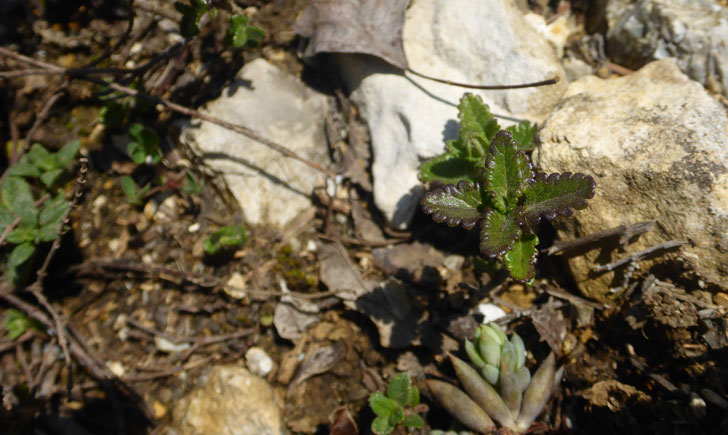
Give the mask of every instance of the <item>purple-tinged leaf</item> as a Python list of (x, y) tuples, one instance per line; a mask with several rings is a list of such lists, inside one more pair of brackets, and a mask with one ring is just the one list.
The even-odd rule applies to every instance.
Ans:
[(522, 230), (515, 218), (514, 214), (505, 215), (493, 209), (488, 209), (485, 214), (481, 227), (480, 240), (480, 251), (484, 257), (491, 258), (502, 256), (512, 247), (521, 236)]
[(434, 221), (440, 223), (445, 222), (447, 225), (452, 227), (460, 225), (466, 229), (471, 229), (477, 222), (481, 216), (484, 201), (481, 192), (480, 186), (466, 181), (461, 181), (456, 185), (447, 185), (441, 188), (429, 192), (424, 195), (421, 206), (424, 213), (432, 215)]
[(593, 198), (596, 184), (592, 177), (579, 173), (573, 174), (568, 171), (561, 174), (555, 173), (548, 175), (544, 173), (538, 173), (533, 179), (529, 181), (523, 193), (523, 204), (517, 211), (520, 216), (519, 223), (528, 231), (533, 231), (542, 218), (550, 221), (559, 216), (567, 217), (572, 215), (574, 209), (584, 209), (587, 205), (587, 200)]
[(514, 280), (525, 282), (530, 281), (534, 275), (537, 252), (536, 246), (539, 241), (538, 237), (533, 234), (523, 233), (521, 238), (504, 254), (503, 259), (507, 269)]
[(485, 163), (485, 180), (487, 184), (486, 189), (492, 200), (493, 204), (500, 212), (505, 213), (514, 209), (526, 185), (527, 180), (533, 178), (533, 171), (529, 159), (522, 151), (518, 151), (518, 145), (513, 139), (512, 135), (505, 131), (499, 131), (491, 143), (490, 150)]

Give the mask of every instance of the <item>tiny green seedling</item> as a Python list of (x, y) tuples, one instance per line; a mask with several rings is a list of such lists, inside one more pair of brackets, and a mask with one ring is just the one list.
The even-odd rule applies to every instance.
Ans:
[(137, 123), (131, 126), (128, 131), (129, 136), (133, 139), (128, 145), (127, 151), (131, 159), (138, 165), (145, 164), (156, 164), (162, 159), (162, 152), (159, 146), (159, 139), (156, 133), (151, 129)]
[(413, 385), (409, 376), (407, 373), (401, 373), (392, 378), (389, 384), (388, 389), (387, 396), (380, 392), (375, 392), (370, 395), (369, 400), (370, 407), (377, 416), (373, 421), (371, 427), (372, 431), (377, 435), (388, 434), (394, 430), (397, 425), (402, 424), (406, 427), (411, 428), (419, 428), (423, 426), (424, 422), (421, 416), (405, 408), (411, 408), (419, 404), (419, 390)]
[(191, 195), (198, 195), (201, 193), (204, 186), (204, 180), (196, 180), (194, 176), (187, 170), (185, 173), (186, 184), (181, 187), (184, 192)]
[(33, 144), (30, 148), (27, 153), (22, 156), (20, 160), (8, 169), (8, 176), (29, 177), (33, 177), (37, 178), (47, 187), (53, 186), (61, 177), (65, 169), (71, 162), (80, 148), (81, 143), (78, 139), (67, 143), (56, 153), (49, 152), (46, 148), (39, 144)]
[(34, 329), (38, 331), (43, 331), (44, 329), (41, 323), (33, 319), (29, 318), (26, 314), (21, 311), (11, 308), (6, 311), (4, 322), (4, 326), (7, 332), (7, 338), (11, 340), (15, 340), (25, 333), (28, 329)]
[(176, 0), (174, 4), (175, 9), (181, 13), (182, 17), (180, 27), (180, 31), (184, 37), (188, 39), (193, 37), (199, 33), (200, 29), (199, 27), (200, 21), (204, 14), (208, 12), (208, 6), (206, 0), (190, 0), (190, 5)]
[[(530, 282), (534, 279), (538, 239), (536, 232), (538, 223), (543, 219), (552, 220), (559, 216), (571, 216), (574, 209), (584, 209), (587, 205), (587, 200), (593, 197), (596, 184), (591, 176), (566, 172), (559, 174), (534, 173), (529, 157), (523, 152), (511, 133), (501, 130), (495, 134), (483, 158), (482, 169), (473, 167), (468, 170), (466, 179), (426, 193), (421, 203), (423, 212), (432, 215), (435, 222), (471, 229), (480, 221), (480, 251), (483, 256), (490, 259), (501, 258), (512, 277), (517, 281)], [(476, 116), (466, 113), (487, 111), (479, 100), (466, 98), (470, 102), (461, 105), (460, 119), (464, 122), (462, 129), (476, 130), (475, 125), (480, 125), (480, 133), (470, 136), (471, 149), (481, 149), (493, 120), (481, 115), (482, 125)], [(463, 108), (467, 108), (469, 112), (463, 113)]]
[(257, 27), (248, 24), (249, 20), (249, 16), (235, 14), (231, 18), (230, 26), (228, 29), (227, 37), (228, 41), (233, 47), (238, 48), (246, 47), (247, 48), (254, 48), (259, 44), (265, 34), (263, 30)]
[(151, 187), (148, 182), (142, 189), (138, 189), (132, 177), (128, 176), (122, 176), (120, 180), (122, 190), (125, 195), (127, 203), (133, 206), (138, 206), (143, 204), (145, 195), (149, 191)]
[(207, 255), (214, 256), (231, 252), (241, 248), (247, 240), (247, 236), (244, 227), (240, 225), (236, 225), (234, 226), (224, 226), (219, 228), (215, 231), (205, 240), (203, 245), (204, 251)]

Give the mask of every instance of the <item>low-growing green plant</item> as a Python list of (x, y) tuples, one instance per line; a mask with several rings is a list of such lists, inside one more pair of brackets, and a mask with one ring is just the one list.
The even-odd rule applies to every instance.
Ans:
[(492, 323), (476, 329), (475, 342), (466, 341), (465, 349), (472, 365), (452, 355), (449, 355), (456, 374), (466, 392), (444, 382), (433, 380), (428, 381), (429, 388), (440, 403), (456, 418), (471, 429), (481, 432), (486, 432), (494, 427), (493, 420), (497, 421), (500, 425), (516, 432), (525, 432), (541, 412), (561, 379), (563, 369), (555, 369), (555, 358), (553, 352), (547, 357), (532, 377), (525, 363), (526, 350), (522, 339), (514, 332), (509, 340), (504, 332), (497, 324)]
[(137, 186), (132, 177), (128, 176), (121, 176), (120, 182), (122, 190), (125, 195), (127, 203), (133, 206), (138, 206), (143, 204), (145, 195), (149, 191), (151, 187), (149, 183), (140, 189)]
[(217, 229), (205, 240), (203, 245), (204, 251), (207, 255), (214, 256), (234, 251), (242, 247), (247, 240), (247, 236), (244, 227), (240, 225), (236, 225), (232, 226), (224, 226)]
[(236, 48), (240, 48), (244, 47), (249, 48), (254, 48), (259, 44), (265, 34), (263, 30), (255, 26), (249, 25), (249, 16), (235, 14), (231, 16), (231, 21), (227, 36), (229, 43)]
[(7, 332), (7, 338), (11, 340), (15, 340), (25, 333), (30, 328), (40, 331), (44, 330), (43, 326), (39, 321), (29, 318), (24, 312), (11, 308), (6, 311), (4, 322), (4, 326)]
[[(588, 199), (593, 197), (596, 184), (591, 176), (567, 172), (550, 174), (534, 172), (528, 156), (523, 152), (511, 133), (501, 130), (495, 134), (484, 155), (477, 154), (482, 161), (482, 168), (468, 170), (466, 179), (431, 191), (424, 195), (421, 206), (424, 213), (431, 214), (435, 222), (471, 229), (480, 221), (480, 253), (488, 259), (501, 259), (512, 277), (525, 283), (534, 279), (538, 239), (536, 232), (538, 223), (543, 219), (551, 220), (559, 216), (571, 216), (574, 209), (584, 209)], [(465, 97), (467, 104), (461, 103), (460, 119), (465, 123), (460, 130), (479, 131), (471, 142), (480, 146), (490, 130), (493, 120), (484, 115), (479, 118), (471, 113), (486, 113), (488, 108), (478, 99)]]
[[(483, 102), (480, 96), (466, 93), (462, 98), (458, 106), (459, 112), (460, 128), (457, 139), (451, 140), (446, 143), (446, 153), (423, 162), (420, 167), (420, 179), (424, 182), (437, 181), (447, 184), (455, 184), (461, 180), (465, 180), (474, 183), (478, 182), (485, 167), (485, 159), (488, 155), (489, 145), (501, 128), (498, 122), (490, 111), (489, 106)], [(527, 121), (505, 128), (513, 137), (518, 151), (530, 151), (534, 146), (534, 137), (536, 126)]]
[(185, 171), (186, 184), (181, 187), (184, 192), (191, 195), (198, 195), (201, 193), (204, 186), (204, 180), (196, 180), (194, 176), (189, 171)]
[[(14, 246), (7, 256), (5, 268), (6, 276), (10, 282), (17, 285), (25, 265), (29, 264), (40, 245), (54, 241), (60, 232), (64, 218), (70, 207), (62, 192), (58, 192), (57, 186), (64, 176), (66, 166), (70, 164), (80, 147), (80, 142), (76, 140), (68, 143), (56, 153), (50, 152), (40, 144), (34, 144), (22, 158), (7, 170), (7, 175), (0, 187), (0, 233), (6, 234), (5, 240)], [(39, 197), (35, 198), (30, 182), (40, 182)]]
[(423, 426), (424, 422), (421, 416), (410, 409), (419, 404), (419, 390), (413, 385), (409, 376), (407, 373), (400, 373), (393, 377), (388, 386), (387, 396), (380, 392), (375, 392), (370, 395), (369, 400), (370, 407), (377, 416), (373, 421), (371, 427), (372, 431), (377, 435), (388, 434), (401, 424), (408, 428), (419, 428)]
[(208, 3), (204, 0), (190, 0), (189, 4), (177, 0), (174, 4), (175, 9), (181, 13), (182, 17), (180, 26), (180, 30), (183, 36), (188, 39), (193, 37), (199, 33), (200, 29), (199, 27), (200, 21), (204, 14), (208, 12)]
[(156, 164), (162, 159), (162, 151), (159, 146), (159, 139), (156, 133), (151, 129), (137, 123), (129, 127), (128, 134), (133, 140), (128, 144), (127, 151), (131, 159), (138, 165), (145, 164)]

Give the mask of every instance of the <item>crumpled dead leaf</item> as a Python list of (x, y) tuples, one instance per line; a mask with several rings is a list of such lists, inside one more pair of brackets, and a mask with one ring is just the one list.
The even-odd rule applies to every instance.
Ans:
[(549, 346), (558, 357), (562, 354), (561, 344), (564, 340), (567, 334), (566, 325), (565, 320), (561, 312), (557, 310), (552, 300), (551, 300), (541, 308), (533, 313), (531, 317), (534, 326), (541, 338), (547, 342)]
[(410, 0), (313, 0), (294, 25), (294, 30), (299, 34), (310, 39), (309, 43), (304, 52), (304, 57), (312, 57), (320, 52), (359, 53), (374, 55), (401, 69), (407, 69), (408, 65), (403, 47), (402, 36), (406, 8)]

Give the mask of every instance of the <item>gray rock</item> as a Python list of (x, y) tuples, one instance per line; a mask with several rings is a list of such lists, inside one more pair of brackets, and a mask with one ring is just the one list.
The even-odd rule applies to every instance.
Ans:
[[(690, 243), (682, 247), (680, 258), (708, 282), (725, 283), (728, 276), (728, 120), (725, 109), (698, 84), (680, 72), (674, 59), (654, 62), (628, 76), (609, 80), (587, 77), (571, 84), (562, 101), (546, 121), (540, 133), (541, 144), (534, 153), (534, 165), (546, 172), (582, 172), (594, 176), (597, 183), (596, 195), (587, 208), (575, 214), (575, 218), (556, 222), (561, 239), (570, 239), (621, 225), (656, 219), (656, 229), (641, 236), (627, 251), (635, 252), (669, 240), (686, 240)], [(569, 263), (582, 292), (591, 298), (602, 299), (609, 289), (621, 283), (622, 274), (612, 272), (596, 276), (590, 273), (595, 264), (604, 264), (626, 255), (597, 249), (569, 259)], [(666, 257), (662, 256), (640, 264), (644, 269)]]
[(172, 420), (168, 433), (178, 435), (214, 434), (219, 435), (246, 435), (250, 434), (275, 435), (288, 433), (283, 422), (280, 406), (276, 401), (274, 390), (266, 381), (250, 373), (244, 368), (230, 365), (213, 367), (201, 376), (197, 386), (176, 403), (172, 416)]
[[(370, 129), (374, 156), (373, 169), (375, 203), (393, 227), (402, 228), (407, 226), (415, 212), (423, 191), (418, 178), (418, 168), (421, 161), (444, 152), (444, 140), (452, 139), (457, 133), (457, 104), (465, 89), (426, 80), (401, 71), (374, 57), (357, 55), (340, 55), (338, 59), (344, 80)], [(564, 73), (549, 43), (528, 24), (511, 0), (494, 0), (486, 2), (475, 0), (418, 0), (408, 8), (404, 30), (404, 47), (410, 67), (424, 74), (457, 82), (485, 84), (514, 84), (538, 81), (557, 76), (563, 79)], [(554, 86), (516, 90), (478, 92), (494, 113), (506, 117), (500, 120), (504, 126), (512, 124), (514, 118), (540, 121), (548, 114), (566, 87), (563, 80)]]
[[(282, 155), (263, 144), (219, 126), (204, 121), (185, 128), (182, 135), (200, 154), (206, 164), (222, 174), (230, 189), (240, 204), (248, 223), (282, 227), (306, 208), (311, 206), (310, 195), (315, 185), (324, 185), (323, 176), (307, 166)], [(242, 125), (312, 161), (324, 165), (328, 162), (327, 149), (323, 127), (328, 102), (325, 96), (309, 88), (296, 78), (260, 58), (245, 65), (240, 71), (235, 82), (222, 91), (222, 96), (206, 105), (202, 112), (230, 122)]]
[(609, 54), (615, 61), (631, 68), (638, 68), (651, 61), (672, 57), (678, 59), (679, 68), (686, 74), (710, 89), (728, 96), (728, 9), (711, 0), (646, 0), (642, 1), (620, 0), (611, 0), (607, 7)]

